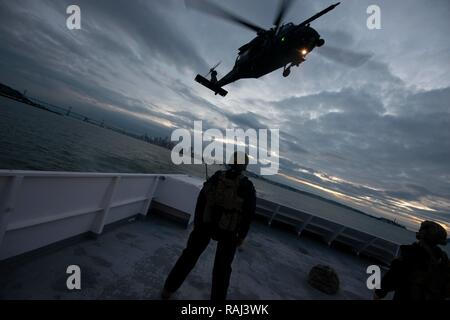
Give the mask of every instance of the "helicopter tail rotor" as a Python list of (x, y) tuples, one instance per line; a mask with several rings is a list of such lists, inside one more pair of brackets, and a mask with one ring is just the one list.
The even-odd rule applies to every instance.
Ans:
[(216, 95), (218, 94), (224, 97), (227, 95), (228, 91), (225, 90), (221, 87), (202, 76), (198, 74), (195, 79), (195, 81), (196, 81), (205, 87), (209, 89), (215, 93)]
[(215, 65), (215, 66), (211, 68), (207, 74), (205, 76), (206, 79), (213, 71), (215, 71), (216, 68), (220, 65), (222, 61), (221, 61), (219, 62)]

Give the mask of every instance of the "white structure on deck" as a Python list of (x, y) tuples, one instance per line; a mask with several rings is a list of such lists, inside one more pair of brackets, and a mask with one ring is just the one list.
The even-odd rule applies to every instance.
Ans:
[[(146, 216), (149, 209), (167, 214), (189, 225), (192, 221), (197, 197), (203, 183), (201, 179), (180, 175), (118, 174), (16, 171), (0, 170), (0, 261), (88, 232), (100, 235), (106, 225), (138, 215)], [(257, 207), (257, 214), (268, 219), (269, 224), (275, 221), (294, 227), (299, 236), (304, 231), (321, 236), (328, 244), (339, 242), (349, 246), (358, 254), (364, 254), (388, 262), (397, 254), (399, 245), (413, 241), (414, 233), (396, 226), (359, 214), (357, 219), (363, 219), (366, 223), (353, 223), (354, 219), (340, 219), (321, 211), (321, 206), (317, 206), (317, 211), (310, 212), (289, 207), (276, 202), (258, 198)], [(327, 210), (343, 210), (336, 204), (326, 203)], [(371, 228), (371, 224), (377, 224), (377, 228)]]

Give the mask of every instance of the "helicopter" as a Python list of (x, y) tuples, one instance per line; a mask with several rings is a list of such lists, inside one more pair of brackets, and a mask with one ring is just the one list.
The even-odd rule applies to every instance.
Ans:
[[(285, 0), (281, 1), (273, 23), (273, 27), (267, 30), (228, 11), (212, 2), (193, 0), (185, 0), (186, 6), (191, 8), (232, 22), (256, 32), (256, 37), (238, 49), (238, 55), (232, 70), (219, 80), (217, 78), (217, 73), (216, 69), (220, 63), (211, 68), (206, 76), (198, 74), (194, 80), (216, 93), (224, 97), (229, 93), (223, 87), (240, 79), (253, 78), (259, 78), (283, 67), (283, 77), (288, 77), (291, 72), (291, 68), (299, 65), (306, 61), (306, 57), (317, 47), (322, 47), (325, 43), (317, 31), (311, 27), (310, 23), (339, 6), (340, 2), (334, 4), (321, 11), (297, 25), (291, 22), (284, 24), (283, 20), (294, 0)], [(206, 79), (211, 74), (211, 79)]]

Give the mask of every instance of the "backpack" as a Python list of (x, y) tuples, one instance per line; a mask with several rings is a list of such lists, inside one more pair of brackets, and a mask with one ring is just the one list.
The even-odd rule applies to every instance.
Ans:
[(430, 259), (428, 266), (428, 275), (426, 285), (425, 284), (426, 299), (439, 300), (445, 299), (450, 297), (450, 263), (447, 256), (444, 252), (441, 252), (441, 256), (437, 259)]
[(210, 185), (206, 188), (206, 199), (207, 197), (203, 219), (203, 223), (209, 223), (220, 230), (232, 232), (237, 232), (242, 218), (242, 210), (244, 199), (238, 195), (239, 188), (244, 177), (240, 175), (234, 178), (230, 178), (226, 176), (226, 172), (221, 172), (216, 182)]
[(416, 299), (435, 300), (441, 300), (450, 297), (450, 263), (446, 254), (440, 249), (433, 254), (429, 248), (421, 246), (421, 259), (412, 264), (413, 265), (409, 274), (410, 286), (409, 290), (412, 297)]

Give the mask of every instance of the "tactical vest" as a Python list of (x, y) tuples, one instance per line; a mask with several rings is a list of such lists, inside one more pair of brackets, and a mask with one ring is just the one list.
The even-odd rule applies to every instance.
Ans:
[(240, 175), (235, 178), (227, 178), (225, 172), (222, 172), (219, 176), (218, 181), (213, 185), (209, 186), (206, 191), (206, 201), (205, 210), (203, 216), (203, 222), (211, 224), (219, 229), (224, 231), (235, 232), (238, 230), (242, 217), (242, 210), (244, 199), (238, 195), (238, 190), (243, 177)]
[(428, 259), (422, 262), (420, 266), (414, 265), (411, 269), (407, 278), (407, 281), (410, 285), (409, 291), (411, 291), (410, 294), (413, 299), (438, 300), (444, 299), (450, 297), (450, 263), (446, 254), (442, 252), (440, 257), (433, 257), (430, 251), (425, 250), (428, 254)]

